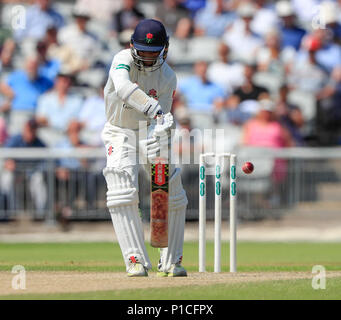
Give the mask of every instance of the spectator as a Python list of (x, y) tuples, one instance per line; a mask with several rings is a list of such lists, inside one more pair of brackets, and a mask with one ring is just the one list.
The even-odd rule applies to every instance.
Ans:
[[(184, 101), (184, 97), (185, 96), (181, 95), (177, 90), (174, 95), (173, 102), (171, 107), (171, 111), (170, 112), (175, 115), (174, 116), (175, 121), (177, 121), (177, 114), (176, 116), (177, 111), (176, 111), (178, 108), (182, 110), (188, 110), (188, 108), (186, 106), (185, 99)], [(180, 111), (180, 115), (184, 113)]]
[(283, 79), (290, 68), (295, 56), (295, 52), (289, 49), (281, 50), (280, 46), (281, 40), (280, 35), (278, 31), (274, 29), (266, 33), (265, 38), (265, 46), (261, 48), (258, 52), (257, 57), (258, 71), (263, 72), (268, 72), (272, 74), (277, 76), (278, 78)]
[(8, 100), (6, 104), (0, 111), (5, 112), (10, 110), (21, 111), (28, 111), (33, 113), (35, 110), (39, 96), (45, 92), (53, 86), (53, 82), (44, 76), (39, 75), (38, 71), (39, 67), (39, 60), (37, 56), (31, 56), (25, 59), (25, 70), (18, 70), (11, 73), (8, 77), (7, 81), (0, 84), (0, 91)]
[(341, 4), (339, 5), (335, 2), (329, 1), (325, 1), (321, 3), (320, 10), (321, 22), (323, 22), (328, 30), (332, 32), (332, 41), (337, 44), (341, 45), (341, 19), (339, 22), (338, 19), (339, 16), (337, 15), (341, 13), (341, 11), (338, 12), (338, 9), (341, 10)]
[(225, 96), (224, 91), (221, 87), (209, 81), (207, 77), (207, 70), (208, 66), (207, 62), (203, 61), (197, 61), (194, 66), (194, 71), (195, 75), (189, 78), (184, 80), (179, 86), (180, 93), (184, 96), (187, 104), (191, 111), (201, 111), (209, 113), (215, 111), (221, 110)]
[(188, 9), (191, 13), (191, 17), (194, 18), (198, 10), (199, 10), (205, 7), (208, 0), (179, 0), (181, 4)]
[[(340, 83), (341, 78), (338, 74), (341, 67), (335, 67), (331, 74), (328, 74), (328, 69), (324, 68), (318, 60), (318, 54), (321, 50), (322, 42), (318, 36), (320, 32), (311, 34), (303, 40), (303, 45), (295, 65), (293, 66), (292, 71), (288, 78), (289, 85), (293, 88), (306, 92), (316, 98), (316, 126), (315, 130), (318, 143), (325, 146), (337, 144), (339, 129), (341, 122), (341, 114), (339, 104), (341, 93), (341, 88)], [(328, 57), (332, 60), (333, 56), (331, 55)]]
[(114, 34), (118, 34), (125, 30), (126, 29), (135, 29), (135, 28), (139, 21), (145, 18), (144, 14), (138, 9), (138, 0), (125, 0), (123, 3), (123, 8), (115, 14), (112, 23), (112, 30)]
[(244, 76), (244, 68), (242, 64), (238, 63), (230, 63), (230, 50), (228, 46), (223, 42), (221, 42), (218, 47), (218, 54), (219, 60), (213, 62), (209, 65), (207, 73), (208, 77), (210, 81), (219, 85), (225, 90), (226, 94), (232, 94), (233, 90), (242, 85)]
[(74, 7), (73, 11), (74, 23), (68, 25), (60, 30), (58, 34), (58, 42), (62, 45), (70, 47), (78, 57), (81, 60), (86, 64), (83, 68), (90, 68), (95, 61), (97, 52), (101, 48), (101, 44), (94, 35), (87, 30), (87, 26), (90, 19), (89, 11), (76, 7)]
[(283, 85), (280, 89), (278, 98), (276, 102), (275, 114), (280, 122), (290, 133), (294, 141), (294, 145), (300, 146), (304, 145), (304, 140), (301, 131), (304, 125), (304, 120), (303, 115), (301, 111), (298, 107), (293, 105), (288, 102), (288, 97), (289, 89), (287, 85)]
[(195, 29), (195, 35), (198, 36), (221, 37), (224, 33), (226, 29), (232, 22), (236, 17), (235, 13), (231, 11), (227, 10), (225, 0), (209, 0), (204, 8), (198, 11), (194, 19)]
[(302, 39), (306, 33), (306, 31), (298, 26), (296, 22), (295, 12), (291, 4), (288, 0), (281, 0), (276, 3), (276, 9), (277, 13), (281, 20), (281, 25), (280, 29), (281, 33), (281, 48), (286, 48), (290, 47), (296, 49), (294, 50), (299, 50), (301, 43)]
[(292, 68), (291, 72), (288, 77), (288, 82), (291, 88), (296, 89), (314, 94), (314, 95), (326, 85), (328, 81), (328, 74), (317, 62), (316, 55), (322, 44), (319, 39), (312, 35), (306, 37), (303, 41), (302, 49), (295, 60), (294, 64)]
[(267, 72), (271, 70), (276, 73), (280, 72), (282, 75), (282, 70), (281, 66), (278, 66), (281, 52), (279, 43), (280, 39), (279, 34), (276, 30), (270, 30), (265, 35), (265, 46), (260, 49), (257, 56), (258, 71), (263, 71)]
[(316, 131), (319, 144), (323, 146), (341, 145), (341, 129), (341, 109), (340, 105), (341, 97), (341, 67), (338, 67), (333, 70), (329, 82), (326, 87), (325, 87), (317, 93), (317, 100)]
[[(183, 5), (179, 3), (179, 0), (163, 0), (162, 3), (158, 3), (156, 6), (156, 14), (155, 12), (156, 19), (162, 21), (166, 29), (169, 36), (174, 36), (180, 38), (188, 38), (191, 33), (192, 29), (192, 23), (189, 12)], [(186, 25), (186, 28), (182, 27)]]
[[(261, 100), (259, 104), (259, 109), (256, 113), (256, 115), (244, 124), (242, 135), (242, 144), (246, 146), (250, 146), (272, 148), (274, 149), (295, 146), (293, 140), (288, 130), (282, 126), (275, 116), (274, 112), (275, 106), (273, 102), (269, 100)], [(277, 158), (274, 162), (273, 171), (270, 178), (272, 187), (269, 194), (262, 194), (260, 200), (266, 208), (269, 206), (269, 201), (272, 201), (272, 206), (280, 203), (280, 186), (284, 184), (287, 176), (287, 160)]]
[(276, 119), (274, 112), (275, 110), (275, 106), (273, 102), (266, 99), (262, 99), (259, 103), (259, 109), (254, 117), (244, 124), (243, 129), (243, 133), (242, 142), (244, 145), (265, 147), (276, 148), (289, 147), (295, 145), (290, 134)]
[(328, 29), (317, 29), (312, 32), (313, 37), (317, 39), (321, 44), (320, 48), (316, 53), (316, 59), (317, 63), (329, 73), (333, 72), (334, 68), (341, 66), (341, 46), (338, 44), (333, 42), (333, 37), (331, 37), (331, 31)]
[(7, 38), (1, 46), (0, 49), (0, 72), (1, 76), (0, 77), (0, 81), (4, 80), (5, 76), (9, 74), (13, 67), (13, 58), (16, 47), (15, 43), (12, 39), (8, 38)]
[(244, 122), (254, 113), (255, 109), (258, 109), (258, 105), (257, 101), (263, 98), (268, 97), (269, 94), (267, 89), (263, 87), (256, 85), (253, 80), (254, 74), (255, 74), (256, 66), (252, 64), (244, 66), (244, 83), (240, 87), (236, 88), (230, 97), (226, 101), (228, 121), (237, 124), (241, 124)]
[(251, 28), (254, 33), (263, 36), (271, 30), (276, 28), (279, 22), (279, 21), (278, 17), (274, 9), (267, 5), (267, 1), (265, 0), (255, 0), (253, 2), (256, 8), (256, 12), (251, 23)]
[[(0, 110), (8, 110), (6, 111), (2, 111), (0, 112), (0, 116), (4, 118), (5, 123), (7, 123), (9, 114), (10, 106), (9, 102), (0, 92)], [(1, 86), (0, 88), (1, 90)], [(9, 103), (9, 107), (8, 105)]]
[(125, 29), (127, 30), (122, 31), (118, 36), (119, 43), (121, 47), (125, 49), (129, 49), (130, 47), (131, 39), (132, 33), (133, 35), (134, 30), (130, 29)]
[[(4, 5), (4, 0), (2, 0), (0, 3), (0, 47), (6, 39), (12, 37), (12, 29), (8, 22), (5, 17), (5, 10), (1, 9), (3, 8), (2, 5), (5, 9), (6, 3)], [(5, 18), (4, 20), (1, 19)]]
[(104, 94), (104, 88), (107, 82), (103, 82), (96, 95), (87, 98), (82, 106), (78, 119), (80, 123), (83, 130), (93, 133), (90, 139), (92, 141), (87, 141), (87, 144), (94, 146), (98, 146), (102, 145), (101, 132), (103, 128), (106, 121), (105, 111)]
[(44, 40), (47, 46), (47, 55), (48, 59), (56, 60), (60, 63), (59, 69), (63, 71), (74, 75), (80, 71), (88, 69), (88, 63), (86, 59), (81, 59), (77, 53), (72, 47), (67, 44), (62, 45), (58, 42), (57, 35), (57, 29), (53, 27), (48, 29)]
[[(12, 70), (12, 57), (14, 52), (15, 46), (15, 44), (13, 40), (9, 38), (4, 38), (0, 31), (0, 85), (8, 76), (8, 75)], [(0, 89), (0, 110), (4, 110), (6, 109), (6, 104), (8, 104), (2, 93), (1, 88)], [(0, 117), (1, 115), (1, 111), (0, 112)], [(1, 10), (1, 5), (0, 8)]]
[[(69, 122), (69, 123), (66, 131), (67, 135), (63, 141), (59, 142), (56, 146), (56, 148), (67, 149), (79, 148), (88, 146), (82, 141), (81, 142), (80, 136), (81, 126), (79, 122), (75, 121), (74, 121)], [(73, 158), (62, 158), (62, 159), (58, 161), (59, 167), (60, 168), (68, 169), (70, 170), (74, 169), (74, 170), (82, 167), (86, 161)], [(57, 171), (58, 173), (58, 168)]]
[[(174, 143), (173, 150), (177, 155), (180, 162), (180, 165), (185, 164), (189, 164), (190, 162), (189, 156), (193, 155), (197, 155), (201, 153), (202, 149), (201, 139), (196, 135), (201, 133), (199, 131), (193, 130), (190, 113), (188, 109), (184, 106), (180, 106), (175, 109), (174, 115), (176, 120), (176, 129), (174, 137)], [(181, 160), (188, 161), (185, 163)]]
[(188, 18), (183, 18), (178, 21), (178, 23), (177, 28), (173, 36), (176, 38), (181, 39), (187, 39), (192, 37), (194, 31), (193, 20)]
[(40, 64), (38, 72), (39, 74), (40, 75), (48, 79), (52, 82), (54, 82), (60, 68), (60, 63), (58, 60), (54, 59), (49, 59), (47, 55), (47, 43), (43, 41), (39, 41), (36, 46), (36, 50), (40, 61)]
[(120, 10), (124, 1), (125, 0), (99, 0), (101, 1), (95, 0), (77, 0), (75, 6), (81, 8), (86, 8), (89, 12), (91, 19), (94, 19), (109, 24), (112, 18), (113, 14), (114, 14)]
[(0, 117), (0, 147), (3, 146), (6, 141), (8, 137), (6, 125), (6, 122), (4, 118), (2, 117)]
[[(37, 210), (37, 214), (36, 218), (40, 219), (43, 218), (44, 210), (46, 208), (47, 196), (47, 192), (42, 169), (42, 162), (35, 160), (19, 160), (7, 159), (5, 162), (1, 177), (1, 193), (5, 195), (7, 205), (7, 209), (15, 210), (15, 209), (19, 208), (19, 203), (23, 196), (19, 199), (15, 199), (18, 194), (18, 190), (15, 191), (15, 186), (19, 184), (23, 185), (24, 183), (25, 176), (29, 176), (29, 191), (35, 206)], [(25, 123), (25, 124), (21, 134), (16, 135), (10, 138), (4, 146), (8, 148), (42, 148), (46, 146), (36, 135), (38, 125), (35, 120), (31, 119)]]
[(70, 89), (72, 84), (72, 76), (64, 73), (59, 73), (53, 90), (43, 95), (39, 100), (36, 115), (36, 119), (41, 126), (47, 126), (51, 128), (65, 132), (70, 122), (78, 118), (82, 103), (82, 99), (79, 95), (70, 93)]
[[(70, 226), (69, 224), (69, 220), (75, 207), (75, 201), (78, 195), (83, 193), (88, 206), (92, 206), (93, 204), (95, 194), (90, 181), (86, 181), (89, 176), (85, 170), (88, 166), (88, 162), (86, 159), (64, 158), (57, 161), (56, 176), (56, 211), (57, 219), (61, 224), (64, 231), (68, 231)], [(86, 147), (86, 144), (81, 141), (80, 136), (81, 125), (77, 122), (73, 121), (68, 124), (67, 131), (67, 137), (56, 145), (56, 148), (67, 150), (71, 150), (75, 148), (79, 148)], [(88, 188), (85, 191), (84, 188)]]
[(51, 0), (35, 0), (36, 4), (31, 6), (27, 11), (26, 18), (26, 24), (25, 28), (21, 29), (17, 29), (14, 35), (15, 38), (18, 43), (28, 38), (34, 40), (38, 40), (42, 39), (45, 35), (47, 29), (52, 26), (56, 27), (58, 29), (64, 26), (64, 18), (55, 10), (51, 6)]
[(183, 180), (190, 182), (186, 191), (193, 195), (195, 194), (195, 185), (197, 185), (192, 182), (196, 179), (195, 173), (191, 170), (185, 170), (186, 164), (194, 163), (199, 156), (203, 149), (202, 132), (198, 128), (194, 128), (192, 122), (190, 111), (185, 107), (178, 107), (175, 111), (174, 115), (176, 119), (176, 129), (174, 133), (172, 149), (172, 159), (174, 159), (174, 163), (178, 164), (180, 168), (184, 168), (184, 171), (186, 179)]
[(12, 148), (17, 148), (38, 147), (45, 147), (45, 144), (38, 138), (36, 132), (37, 134), (38, 123), (33, 119), (31, 119), (25, 123), (22, 133), (11, 137), (7, 143), (6, 143), (5, 147)]
[(223, 39), (226, 44), (231, 48), (232, 59), (237, 60), (245, 61), (249, 62), (254, 60), (262, 44), (262, 39), (256, 34), (252, 31), (251, 27), (251, 23), (256, 11), (252, 3), (242, 3), (238, 6), (237, 11), (239, 18), (233, 22), (233, 23), (227, 30), (224, 34)]
[(318, 13), (317, 9), (319, 9), (319, 4), (323, 1), (319, 0), (291, 0), (291, 5), (293, 10), (298, 18), (299, 22), (299, 24), (304, 26), (307, 31), (311, 24), (313, 20), (313, 19), (317, 17)]

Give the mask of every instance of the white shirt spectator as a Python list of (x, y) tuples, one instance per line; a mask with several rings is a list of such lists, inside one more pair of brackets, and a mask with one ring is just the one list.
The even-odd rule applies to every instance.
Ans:
[(318, 16), (319, 12), (318, 7), (320, 1), (316, 0), (291, 0), (293, 8), (300, 22), (306, 25), (311, 25), (312, 21), (314, 17)]
[(255, 15), (251, 23), (251, 27), (252, 31), (259, 35), (263, 36), (272, 29), (276, 28), (279, 24), (279, 19), (275, 11), (268, 8), (259, 8), (261, 9), (257, 10)]
[(76, 4), (75, 6), (87, 9), (91, 18), (97, 19), (99, 21), (107, 23), (111, 23), (110, 22), (112, 18), (113, 14), (120, 10), (122, 6), (122, 0), (99, 0), (101, 1), (95, 0), (77, 0)]
[(76, 24), (72, 24), (61, 29), (58, 35), (58, 40), (62, 45), (67, 45), (73, 49), (80, 58), (88, 61), (91, 63), (95, 57), (97, 49), (100, 45), (93, 36), (88, 33), (81, 31)]
[(231, 50), (232, 58), (235, 59), (245, 61), (253, 61), (255, 58), (258, 50), (259, 50), (263, 43), (262, 39), (253, 34), (247, 33), (245, 31), (245, 25), (244, 21), (239, 19), (240, 20), (235, 21), (231, 27), (225, 33), (223, 37), (223, 41), (229, 46)]
[(242, 85), (244, 81), (244, 69), (243, 65), (238, 63), (228, 64), (221, 61), (217, 61), (210, 64), (208, 68), (207, 75), (208, 79), (214, 83), (220, 85), (224, 90), (226, 94), (232, 93), (234, 89)]

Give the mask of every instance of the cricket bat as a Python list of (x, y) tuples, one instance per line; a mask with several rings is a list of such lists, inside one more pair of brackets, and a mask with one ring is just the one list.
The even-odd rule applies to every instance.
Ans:
[[(151, 165), (151, 202), (150, 209), (151, 207), (150, 218), (151, 240), (151, 247), (162, 248), (168, 247), (168, 202), (169, 180), (169, 166), (166, 159), (161, 158), (157, 158)], [(157, 123), (162, 125), (163, 118), (163, 114), (157, 116)]]

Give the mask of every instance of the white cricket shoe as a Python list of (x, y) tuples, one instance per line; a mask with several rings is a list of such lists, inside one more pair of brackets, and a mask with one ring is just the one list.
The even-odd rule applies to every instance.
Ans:
[(128, 269), (127, 273), (128, 277), (143, 277), (148, 276), (147, 268), (146, 268), (140, 263), (132, 263)]
[(185, 268), (179, 263), (175, 263), (177, 264), (172, 264), (171, 267), (168, 272), (168, 277), (185, 277), (187, 276), (187, 272)]
[(183, 266), (182, 267), (180, 263), (174, 263), (176, 264), (172, 264), (169, 270), (170, 271), (165, 272), (160, 270), (161, 268), (160, 264), (158, 270), (157, 275), (159, 277), (185, 277), (187, 276), (187, 272)]

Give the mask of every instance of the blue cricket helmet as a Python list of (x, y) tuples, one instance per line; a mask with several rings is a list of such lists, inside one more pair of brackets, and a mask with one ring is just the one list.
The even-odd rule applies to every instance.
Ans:
[[(165, 61), (167, 56), (168, 50), (168, 42), (169, 38), (167, 35), (165, 28), (161, 22), (153, 19), (147, 19), (140, 21), (138, 25), (137, 25), (131, 38), (131, 51), (135, 64), (139, 70), (154, 71), (160, 68)], [(141, 57), (138, 53), (138, 51), (156, 52), (160, 52), (159, 56), (155, 59), (156, 58), (150, 59), (152, 58)], [(154, 62), (152, 66), (145, 66), (144, 62), (150, 62)]]

